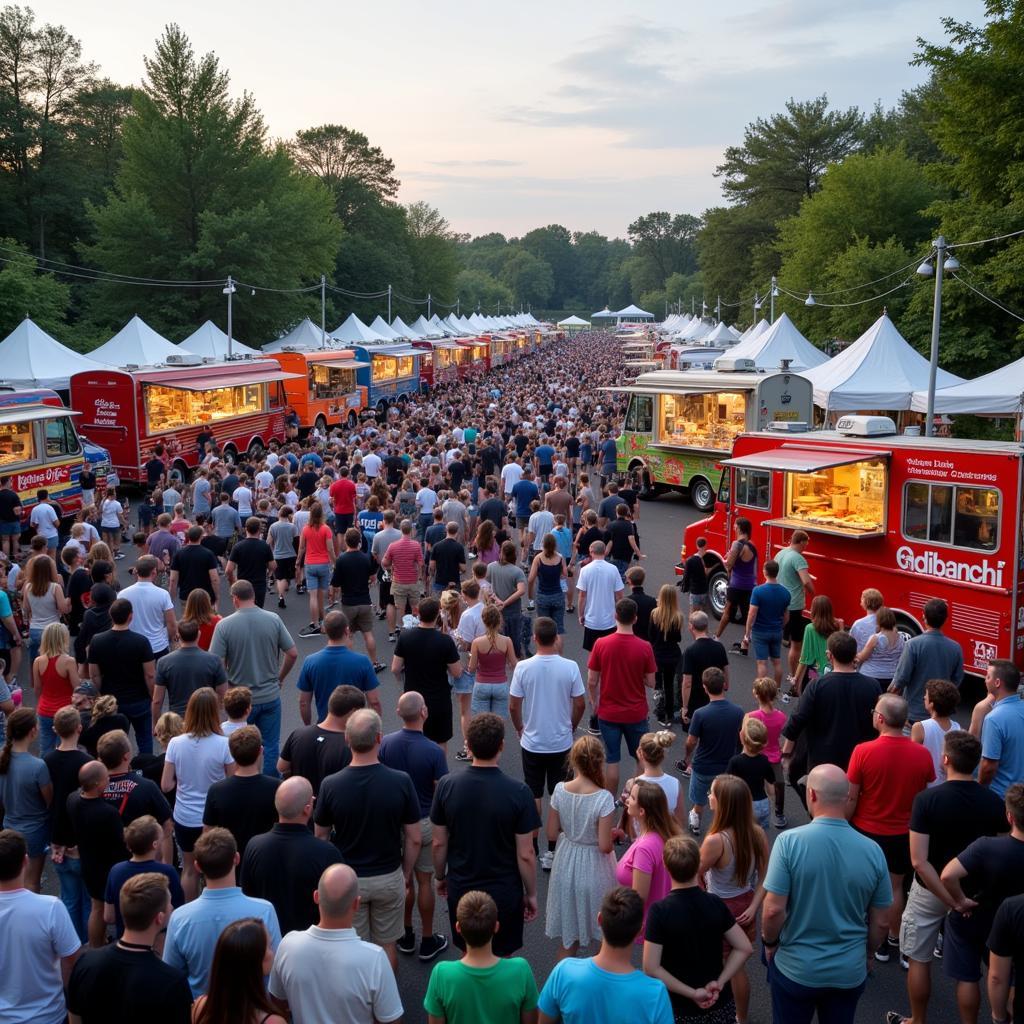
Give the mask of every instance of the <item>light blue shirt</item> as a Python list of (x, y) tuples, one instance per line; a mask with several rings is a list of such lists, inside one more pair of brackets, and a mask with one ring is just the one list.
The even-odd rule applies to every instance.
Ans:
[(1018, 693), (997, 702), (983, 721), (982, 732), (982, 758), (999, 762), (990, 785), (991, 790), (999, 796), (1004, 797), (1009, 786), (1016, 782), (1024, 780), (1024, 703)]
[(884, 908), (892, 904), (892, 891), (884, 855), (877, 844), (854, 830), (845, 819), (818, 817), (809, 824), (781, 833), (774, 842), (764, 883), (766, 891), (787, 897), (786, 917), (773, 963), (789, 980), (811, 988), (857, 988), (866, 978), (867, 916), (869, 908)]
[(543, 1013), (566, 1024), (619, 1024), (626, 1016), (632, 1024), (673, 1024), (673, 1014), (667, 990), (663, 983), (638, 971), (627, 974), (611, 973), (596, 966), (592, 959), (565, 959), (557, 964), (540, 993), (538, 1005)]
[(282, 938), (275, 909), (267, 900), (246, 896), (238, 886), (224, 889), (205, 889), (197, 899), (174, 910), (168, 924), (163, 955), (164, 962), (186, 971), (194, 999), (206, 993), (216, 944), (224, 928), (233, 922), (246, 917), (257, 917), (265, 923), (275, 952)]

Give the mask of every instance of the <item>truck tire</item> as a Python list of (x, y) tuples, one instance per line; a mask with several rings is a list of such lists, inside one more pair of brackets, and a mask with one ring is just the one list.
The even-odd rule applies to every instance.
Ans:
[(237, 465), (238, 459), (238, 452), (236, 446), (229, 444), (223, 448), (224, 461)]
[(719, 564), (708, 573), (708, 588), (709, 602), (712, 612), (720, 620), (725, 610), (726, 600), (726, 593), (728, 585), (728, 576), (723, 565)]
[(182, 483), (187, 484), (191, 481), (191, 473), (189, 468), (185, 462), (179, 459), (174, 462), (172, 466), (170, 475), (173, 480), (175, 473)]
[(701, 512), (709, 512), (714, 509), (715, 499), (715, 491), (708, 480), (702, 477), (694, 477), (689, 484), (689, 491), (692, 504)]
[(903, 634), (909, 640), (921, 634), (921, 630), (918, 624), (914, 620), (903, 614), (897, 614), (896, 619), (896, 631)]
[(251, 463), (259, 463), (265, 455), (265, 446), (260, 438), (253, 438), (250, 442), (247, 452), (247, 457)]
[(349, 430), (354, 429), (357, 423), (357, 419), (356, 415), (354, 411), (350, 411), (347, 416), (346, 423)]
[(316, 417), (314, 425), (315, 429), (321, 433), (326, 434), (328, 425), (325, 417), (321, 414)]

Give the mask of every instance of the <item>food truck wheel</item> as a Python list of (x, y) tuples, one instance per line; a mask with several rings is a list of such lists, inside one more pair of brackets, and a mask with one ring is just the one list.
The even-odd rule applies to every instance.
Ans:
[(690, 484), (690, 493), (691, 501), (698, 510), (704, 512), (710, 511), (714, 508), (715, 500), (715, 492), (709, 481), (699, 477), (693, 479)]
[(174, 462), (172, 466), (170, 475), (172, 479), (176, 478), (183, 483), (188, 483), (191, 475), (189, 468), (185, 462), (179, 459)]
[(260, 438), (253, 438), (250, 443), (247, 452), (248, 459), (252, 462), (259, 462), (263, 457), (265, 453), (265, 448)]
[(902, 614), (897, 614), (896, 619), (896, 631), (903, 634), (909, 640), (921, 634), (920, 626), (912, 619)]
[(321, 414), (316, 417), (314, 425), (315, 429), (319, 432), (326, 435), (328, 427), (326, 418)]
[(719, 564), (708, 576), (708, 589), (710, 605), (716, 617), (721, 618), (724, 612), (726, 603), (726, 594), (728, 586), (728, 576), (723, 566)]
[(233, 445), (229, 444), (224, 447), (223, 451), (224, 461), (231, 463), (237, 463), (238, 457), (238, 453), (237, 448)]
[(349, 430), (354, 429), (357, 423), (357, 419), (356, 415), (354, 411), (349, 411), (346, 422)]

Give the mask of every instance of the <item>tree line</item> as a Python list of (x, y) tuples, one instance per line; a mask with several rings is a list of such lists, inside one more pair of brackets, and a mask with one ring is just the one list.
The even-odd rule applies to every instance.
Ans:
[[(925, 84), (904, 93), (892, 109), (833, 109), (826, 96), (788, 102), (783, 111), (753, 121), (717, 167), (724, 202), (700, 213), (653, 211), (635, 219), (622, 239), (550, 224), (517, 237), (456, 235), (442, 213), (425, 203), (401, 204), (394, 162), (362, 132), (336, 123), (311, 127), (286, 140), (272, 139), (252, 95), (237, 92), (214, 54), (196, 55), (183, 29), (170, 24), (155, 44), (139, 87), (105, 79), (64, 27), (38, 23), (29, 7), (0, 8), (0, 334), (9, 331), (27, 313), (58, 337), (86, 350), (138, 312), (168, 337), (181, 338), (208, 317), (223, 325), (225, 275), (278, 290), (239, 290), (234, 303), (235, 334), (257, 346), (307, 316), (320, 320), (319, 289), (299, 293), (326, 275), (330, 291), (327, 318), (332, 325), (351, 310), (368, 319), (386, 310), (380, 291), (393, 284), (392, 311), (410, 320), (426, 310), (414, 302), (429, 294), (442, 315), (458, 299), (461, 311), (525, 308), (561, 315), (637, 303), (654, 313), (705, 308), (742, 327), (768, 311), (768, 283), (777, 280), (776, 315), (784, 309), (815, 342), (852, 340), (886, 308), (909, 340), (926, 350), (932, 311), (931, 282), (914, 274), (914, 265), (940, 231), (953, 243), (989, 238), (1020, 229), (1024, 84), (1017, 72), (1024, 52), (1024, 0), (990, 0), (980, 26), (945, 18), (941, 41), (919, 40), (909, 60), (929, 70)], [(1013, 238), (959, 250), (962, 267), (944, 297), (942, 361), (948, 368), (972, 377), (1022, 352), (1020, 266), (1024, 240)]]

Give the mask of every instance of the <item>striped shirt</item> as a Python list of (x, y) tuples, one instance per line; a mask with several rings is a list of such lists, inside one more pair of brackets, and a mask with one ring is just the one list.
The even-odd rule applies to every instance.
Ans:
[(410, 538), (404, 537), (390, 545), (385, 553), (382, 565), (386, 567), (390, 566), (392, 570), (393, 582), (400, 584), (412, 584), (417, 582), (419, 578), (420, 568), (423, 562), (423, 554), (420, 545)]

